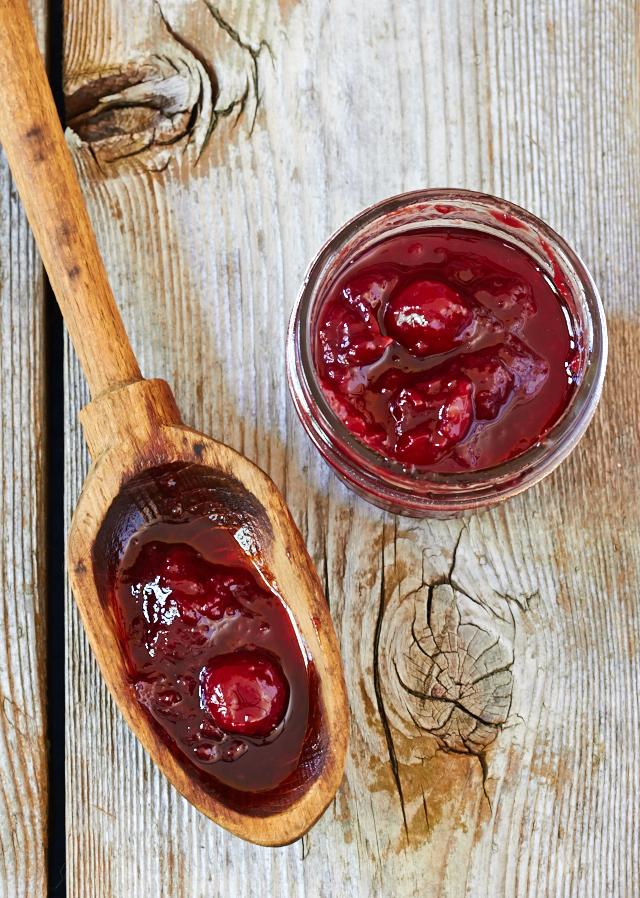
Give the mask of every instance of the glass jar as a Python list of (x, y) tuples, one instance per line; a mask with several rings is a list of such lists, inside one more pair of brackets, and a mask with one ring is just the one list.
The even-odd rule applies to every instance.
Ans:
[[(530, 213), (502, 199), (463, 190), (435, 189), (411, 192), (387, 199), (362, 211), (343, 226), (326, 242), (308, 268), (290, 320), (287, 341), (287, 376), (296, 411), (315, 446), (344, 483), (363, 498), (390, 512), (417, 517), (450, 518), (493, 506), (533, 486), (552, 471), (573, 450), (589, 424), (601, 394), (607, 359), (607, 332), (602, 304), (593, 280), (578, 256), (551, 228)], [(435, 226), (462, 228), (503, 238), (530, 258), (551, 280), (567, 305), (583, 347), (578, 384), (562, 416), (538, 442), (523, 453), (490, 468), (451, 473), (411, 471), (367, 448), (346, 428), (331, 409), (323, 393), (314, 367), (313, 340), (318, 315), (329, 288), (347, 264), (382, 240)]]

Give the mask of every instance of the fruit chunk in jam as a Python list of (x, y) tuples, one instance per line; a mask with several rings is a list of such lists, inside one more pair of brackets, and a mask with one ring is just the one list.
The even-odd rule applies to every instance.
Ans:
[(564, 412), (576, 387), (581, 348), (565, 302), (550, 280), (524, 252), (494, 235), (465, 229), (439, 226), (385, 239), (344, 267), (323, 298), (315, 327), (314, 360), (321, 388), (334, 412), (355, 437), (382, 456), (412, 469), (448, 472), (491, 467), (516, 456), (540, 440)]
[(448, 285), (432, 280), (421, 278), (411, 282), (394, 293), (386, 306), (384, 314), (384, 324), (389, 335), (406, 350), (419, 358), (451, 351), (462, 345), (473, 329), (476, 319), (470, 303)]
[(389, 346), (393, 344), (391, 336), (382, 336), (377, 316), (381, 296), (395, 280), (388, 281), (379, 270), (374, 278), (357, 279), (345, 286), (340, 297), (328, 303), (324, 310), (323, 325), (319, 332), (323, 358), (327, 360), (327, 375), (340, 388), (349, 388), (349, 380), (354, 372), (379, 360)]
[(274, 730), (283, 720), (288, 702), (289, 686), (278, 660), (264, 652), (252, 651), (239, 651), (217, 656), (202, 670), (201, 691), (203, 703), (222, 732), (256, 736), (265, 736)]
[(282, 600), (261, 577), (229, 531), (214, 526), (207, 517), (184, 517), (152, 522), (130, 538), (116, 574), (114, 593), (115, 606), (130, 675), (139, 699), (175, 752), (207, 777), (234, 789), (255, 793), (273, 790), (297, 772), (312, 716), (309, 671), (294, 625)]
[(396, 429), (395, 454), (398, 459), (409, 464), (431, 464), (437, 462), (465, 437), (470, 427), (472, 415), (472, 384), (463, 377), (444, 376), (416, 382), (413, 386), (402, 387), (391, 402), (390, 410)]

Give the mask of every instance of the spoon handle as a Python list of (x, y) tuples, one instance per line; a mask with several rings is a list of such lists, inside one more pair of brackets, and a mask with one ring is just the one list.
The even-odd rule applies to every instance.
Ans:
[(111, 290), (54, 103), (26, 0), (0, 0), (0, 138), (44, 264), (94, 399), (114, 387), (141, 380), (141, 374)]

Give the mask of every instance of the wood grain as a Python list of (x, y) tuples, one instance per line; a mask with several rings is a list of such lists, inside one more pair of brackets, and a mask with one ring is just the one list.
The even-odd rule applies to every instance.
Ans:
[[(638, 548), (640, 507), (637, 476), (640, 336), (638, 158), (640, 107), (636, 6), (626, 0), (540, 0), (388, 0), (347, 5), (339, 0), (229, 0), (212, 9), (200, 0), (145, 0), (134, 7), (123, 0), (68, 0), (65, 59), (68, 93), (125, 71), (124, 91), (141, 75), (175, 101), (174, 144), (155, 139), (169, 124), (117, 103), (106, 119), (94, 111), (89, 131), (68, 136), (114, 291), (144, 374), (169, 380), (186, 422), (225, 441), (261, 465), (283, 490), (321, 575), (341, 643), (352, 713), (346, 776), (335, 803), (301, 843), (271, 852), (228, 837), (185, 804), (144, 756), (106, 694), (72, 605), (69, 609), (68, 751), (69, 893), (81, 896), (345, 896), (632, 896), (640, 891), (640, 809)], [(421, 522), (385, 515), (350, 494), (326, 469), (306, 439), (288, 401), (284, 372), (284, 336), (288, 314), (308, 260), (331, 231), (366, 204), (400, 191), (425, 186), (459, 186), (502, 195), (546, 219), (581, 253), (602, 291), (611, 329), (610, 368), (599, 413), (577, 451), (549, 480), (497, 510), (466, 522)], [(456, 635), (465, 621), (500, 647), (485, 662), (492, 711), (479, 739), (435, 724), (426, 703), (417, 718), (393, 666), (419, 642), (434, 655), (440, 640), (426, 616), (425, 597), (439, 581), (438, 608)], [(68, 509), (75, 503), (87, 461), (74, 416), (87, 395), (74, 357), (67, 357)], [(164, 72), (147, 68), (154, 53), (180, 61), (182, 107)], [(460, 638), (459, 657), (478, 652)], [(177, 121), (189, 107), (191, 128)]]
[[(47, 806), (48, 796), (46, 730), (45, 638), (46, 634), (45, 567), (44, 398), (45, 379), (43, 326), (44, 292), (42, 266), (3, 153), (0, 152), (0, 484), (0, 617), (3, 625), (0, 641), (0, 837), (0, 897), (5, 898), (43, 898), (47, 893)], [(46, 3), (36, 2), (30, 4), (39, 36), (44, 36)]]

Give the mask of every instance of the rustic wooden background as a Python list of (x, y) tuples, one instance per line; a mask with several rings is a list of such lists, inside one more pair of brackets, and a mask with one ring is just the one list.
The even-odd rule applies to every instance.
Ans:
[[(46, 858), (48, 794), (46, 730), (46, 620), (45, 435), (44, 281), (39, 257), (5, 159), (0, 150), (0, 703), (0, 897), (46, 896), (47, 874)], [(45, 0), (31, 0), (30, 5), (41, 47), (45, 46), (46, 10)]]
[[(125, 726), (98, 674), (71, 598), (67, 597), (67, 888), (77, 898), (209, 898), (213, 896), (429, 896), (483, 898), (640, 896), (639, 526), (640, 268), (638, 6), (628, 0), (212, 0), (66, 0), (64, 69), (70, 144), (118, 303), (145, 375), (170, 381), (186, 421), (250, 456), (276, 480), (291, 507), (323, 580), (343, 651), (351, 708), (351, 747), (344, 784), (321, 822), (299, 843), (280, 850), (258, 849), (229, 836), (188, 806), (152, 765)], [(457, 186), (494, 193), (525, 206), (555, 227), (583, 256), (603, 294), (611, 336), (609, 373), (597, 417), (575, 454), (547, 481), (496, 511), (462, 522), (422, 522), (386, 515), (350, 494), (324, 466), (302, 431), (287, 394), (284, 360), (285, 325), (305, 268), (322, 241), (351, 214), (388, 195), (424, 186)], [(39, 525), (42, 432), (41, 281), (23, 217), (0, 165), (0, 243), (2, 535), (0, 678), (4, 712), (0, 729), (0, 895), (45, 895), (42, 874), (45, 808)], [(66, 361), (66, 525), (89, 466), (76, 414), (89, 397), (71, 349)], [(430, 701), (434, 664), (448, 688)], [(427, 693), (420, 704), (401, 685), (409, 680)]]

